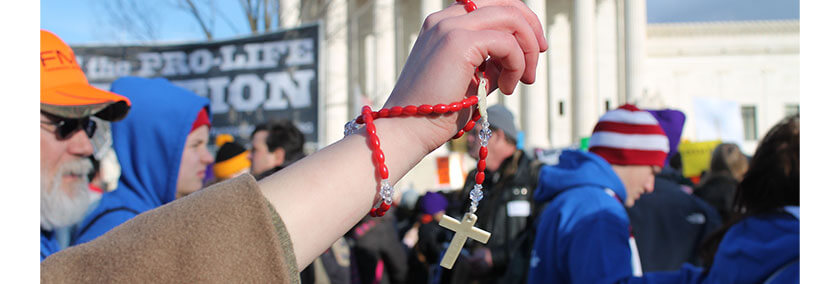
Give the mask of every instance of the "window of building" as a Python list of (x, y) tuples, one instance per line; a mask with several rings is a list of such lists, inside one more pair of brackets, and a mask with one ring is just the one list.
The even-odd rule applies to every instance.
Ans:
[(746, 141), (757, 141), (757, 121), (756, 108), (757, 107), (753, 106), (746, 105), (741, 107), (741, 111), (744, 131), (744, 137)]

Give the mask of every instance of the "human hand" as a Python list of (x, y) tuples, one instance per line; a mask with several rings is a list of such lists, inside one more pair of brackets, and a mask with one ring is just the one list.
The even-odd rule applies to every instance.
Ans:
[[(484, 63), (489, 55), (491, 60), (484, 66), (491, 90), (498, 88), (505, 94), (511, 94), (518, 81), (529, 84), (534, 82), (538, 53), (545, 51), (548, 46), (538, 17), (520, 0), (474, 0), (479, 8), (468, 14), (462, 4), (454, 4), (427, 17), (404, 68), (389, 98), (384, 107), (429, 104), (447, 104), (461, 100), (466, 96), (475, 93), (478, 86), (475, 69)], [(417, 136), (417, 140), (430, 152), (449, 140), (466, 122), (470, 114), (468, 109), (457, 113), (422, 118), (421, 123), (408, 125)]]

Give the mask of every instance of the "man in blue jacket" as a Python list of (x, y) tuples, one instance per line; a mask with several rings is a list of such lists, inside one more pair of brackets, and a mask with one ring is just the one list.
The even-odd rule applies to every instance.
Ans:
[(122, 119), (128, 112), (131, 102), (122, 96), (90, 86), (70, 47), (54, 34), (41, 29), (40, 39), (41, 49), (40, 56), (41, 79), (40, 112), (40, 161), (41, 187), (40, 196), (41, 260), (61, 249), (56, 237), (57, 231), (67, 228), (81, 221), (93, 200), (88, 184), (88, 175), (94, 167), (88, 158), (94, 151), (90, 140), (96, 128), (94, 123), (90, 118), (94, 116), (111, 121)]
[(652, 192), (654, 188), (654, 175), (661, 170), (669, 149), (669, 141), (657, 121), (651, 114), (632, 105), (625, 105), (608, 112), (600, 118), (590, 139), (590, 152), (567, 150), (561, 154), (558, 164), (544, 167), (535, 194), (535, 202), (548, 202), (538, 222), (529, 275), (529, 283), (612, 283), (628, 281), (633, 275), (641, 275), (642, 271), (625, 207), (631, 207), (642, 194)]

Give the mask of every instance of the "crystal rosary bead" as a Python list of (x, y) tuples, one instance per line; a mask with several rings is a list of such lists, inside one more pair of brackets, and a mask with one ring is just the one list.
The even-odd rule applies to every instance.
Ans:
[(356, 124), (355, 119), (346, 123), (344, 129), (344, 137), (348, 136), (352, 134), (363, 126), (363, 124)]
[(393, 191), (393, 187), (392, 187), (387, 179), (383, 179), (385, 180), (382, 180), (382, 185), (380, 191), (380, 196), (384, 199), (385, 203), (389, 205), (392, 204)]

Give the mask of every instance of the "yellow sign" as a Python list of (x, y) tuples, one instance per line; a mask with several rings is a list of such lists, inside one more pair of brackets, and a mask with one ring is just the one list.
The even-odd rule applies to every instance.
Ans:
[(699, 177), (703, 171), (709, 169), (710, 162), (712, 154), (716, 146), (722, 142), (719, 139), (714, 141), (692, 142), (683, 141), (679, 144), (678, 150), (682, 157), (683, 171), (684, 176), (689, 177)]

